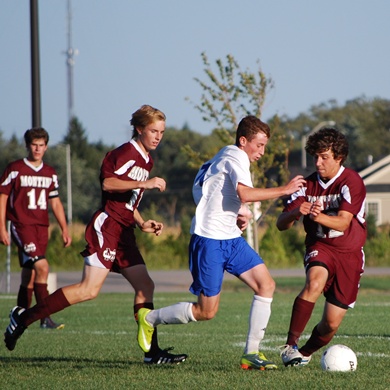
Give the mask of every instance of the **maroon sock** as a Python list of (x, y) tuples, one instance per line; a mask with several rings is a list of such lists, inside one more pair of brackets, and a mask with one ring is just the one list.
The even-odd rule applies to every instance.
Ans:
[[(34, 283), (34, 292), (37, 304), (39, 304), (49, 295), (48, 291), (48, 287), (47, 283)], [(44, 321), (44, 318), (41, 319), (41, 325)]]
[(28, 308), (31, 306), (32, 298), (32, 297), (34, 290), (26, 287), (22, 285), (20, 285), (20, 286), (17, 298), (17, 305), (22, 307), (24, 308)]
[[(144, 355), (146, 356), (149, 354), (153, 355), (155, 353), (159, 350), (160, 350), (158, 343), (157, 331), (157, 327), (155, 327), (154, 330), (152, 337), (151, 348), (149, 352)], [(146, 302), (144, 303), (134, 305), (134, 316), (136, 321), (138, 321), (137, 314), (140, 308), (145, 308), (153, 310), (155, 305), (151, 302)]]
[(287, 345), (297, 345), (299, 338), (304, 330), (311, 316), (315, 303), (307, 301), (297, 297), (294, 302), (292, 310), (292, 314), (290, 324), (287, 341)]
[(36, 300), (36, 301), (38, 304), (42, 302), (49, 294), (47, 288), (48, 287), (47, 283), (34, 283), (34, 292)]
[(333, 337), (333, 335), (331, 336), (322, 336), (318, 333), (317, 324), (312, 331), (312, 333), (310, 337), (304, 346), (298, 350), (305, 356), (309, 356), (311, 355), (318, 350), (329, 343)]
[(39, 319), (45, 318), (50, 316), (50, 315), (62, 310), (71, 305), (66, 298), (61, 288), (50, 295), (40, 303), (22, 313), (20, 317), (22, 324), (27, 327), (28, 326)]

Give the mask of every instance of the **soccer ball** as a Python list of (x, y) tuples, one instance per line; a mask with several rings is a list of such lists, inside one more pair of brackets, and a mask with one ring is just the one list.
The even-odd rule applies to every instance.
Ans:
[(338, 371), (340, 372), (355, 371), (357, 367), (357, 358), (355, 353), (348, 347), (344, 345), (338, 344), (339, 345), (334, 345), (325, 350), (321, 358), (321, 366), (324, 371)]

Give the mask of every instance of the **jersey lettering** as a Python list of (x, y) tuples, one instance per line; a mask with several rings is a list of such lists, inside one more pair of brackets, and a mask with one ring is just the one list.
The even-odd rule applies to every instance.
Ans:
[(145, 169), (138, 166), (134, 166), (130, 171), (128, 174), (128, 177), (136, 181), (145, 181), (147, 180), (149, 176), (149, 172)]
[(20, 177), (20, 181), (21, 187), (26, 187), (45, 188), (49, 188), (53, 182), (53, 178), (49, 177), (35, 176), (21, 175)]

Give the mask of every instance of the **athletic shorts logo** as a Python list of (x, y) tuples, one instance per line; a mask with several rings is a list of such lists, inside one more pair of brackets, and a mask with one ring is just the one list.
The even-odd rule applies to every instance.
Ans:
[(35, 252), (36, 250), (36, 245), (32, 242), (28, 244), (25, 244), (24, 247), (24, 252), (27, 253)]
[(314, 250), (310, 252), (311, 253), (306, 254), (305, 258), (305, 262), (307, 262), (310, 258), (314, 258), (314, 257), (318, 256), (318, 250)]
[(114, 262), (114, 261), (116, 257), (116, 250), (111, 250), (110, 248), (106, 248), (103, 253), (103, 256), (104, 260)]

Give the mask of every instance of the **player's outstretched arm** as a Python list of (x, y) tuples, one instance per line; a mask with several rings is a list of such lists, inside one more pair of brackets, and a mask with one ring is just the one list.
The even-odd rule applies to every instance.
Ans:
[(122, 180), (114, 177), (110, 177), (104, 179), (102, 183), (102, 190), (108, 192), (126, 192), (131, 190), (140, 189), (151, 189), (155, 188), (162, 192), (166, 190), (166, 184), (165, 180), (159, 177), (155, 177), (151, 179), (144, 181), (134, 181)]
[(278, 187), (266, 188), (252, 188), (244, 185), (238, 182), (237, 191), (238, 195), (242, 203), (261, 201), (273, 199), (284, 196), (289, 195), (297, 191), (304, 186), (306, 182), (303, 176), (299, 175), (291, 180), (287, 185)]

